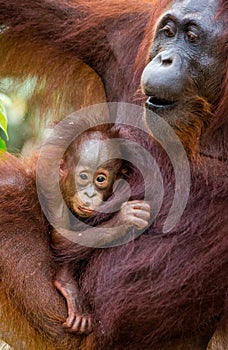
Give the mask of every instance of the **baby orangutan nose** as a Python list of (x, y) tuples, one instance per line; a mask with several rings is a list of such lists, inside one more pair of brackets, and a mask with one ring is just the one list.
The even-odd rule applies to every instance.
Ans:
[(87, 187), (84, 192), (86, 197), (87, 196), (90, 198), (92, 198), (96, 196), (96, 192), (93, 186), (92, 185), (88, 187)]

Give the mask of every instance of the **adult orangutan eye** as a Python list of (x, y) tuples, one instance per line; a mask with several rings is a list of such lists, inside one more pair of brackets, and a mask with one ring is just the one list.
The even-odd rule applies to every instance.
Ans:
[(164, 36), (170, 37), (174, 37), (176, 33), (175, 27), (174, 24), (168, 23), (170, 24), (166, 24), (162, 29), (161, 27), (161, 32), (162, 32), (166, 35)]
[(187, 39), (190, 43), (194, 43), (197, 42), (197, 41), (199, 38), (198, 34), (190, 30), (189, 29), (186, 33), (186, 37)]

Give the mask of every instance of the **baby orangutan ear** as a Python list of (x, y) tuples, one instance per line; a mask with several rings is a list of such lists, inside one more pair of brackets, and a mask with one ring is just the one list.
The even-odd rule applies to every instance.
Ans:
[(59, 167), (59, 172), (60, 178), (65, 178), (67, 176), (68, 172), (68, 170), (65, 160), (63, 158), (60, 160)]

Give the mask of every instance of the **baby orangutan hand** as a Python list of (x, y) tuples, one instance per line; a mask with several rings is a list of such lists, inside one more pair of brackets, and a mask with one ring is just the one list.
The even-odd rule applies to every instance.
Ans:
[(137, 228), (138, 229), (143, 229), (147, 227), (149, 223), (148, 222), (150, 218), (150, 205), (146, 202), (142, 200), (134, 200), (132, 201), (126, 202), (122, 204), (121, 208), (117, 216), (117, 218), (119, 225), (124, 225), (128, 227), (132, 227), (133, 226)]

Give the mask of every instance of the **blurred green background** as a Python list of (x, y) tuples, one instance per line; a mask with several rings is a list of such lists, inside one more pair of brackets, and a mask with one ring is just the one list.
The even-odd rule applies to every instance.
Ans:
[(12, 153), (17, 154), (22, 153), (26, 155), (30, 153), (41, 139), (43, 134), (44, 126), (39, 120), (39, 124), (35, 122), (36, 118), (30, 116), (35, 113), (39, 114), (39, 105), (33, 104), (33, 111), (30, 110), (29, 101), (33, 93), (36, 82), (35, 79), (28, 79), (22, 83), (8, 78), (0, 80), (0, 99), (6, 110), (8, 122), (8, 132), (9, 138), (8, 142), (4, 136), (4, 132), (0, 130), (0, 135), (6, 142), (7, 150)]

